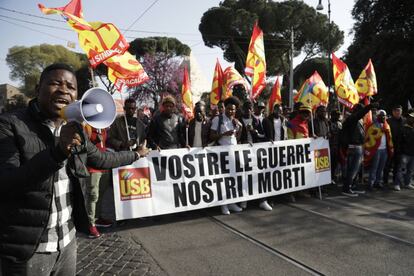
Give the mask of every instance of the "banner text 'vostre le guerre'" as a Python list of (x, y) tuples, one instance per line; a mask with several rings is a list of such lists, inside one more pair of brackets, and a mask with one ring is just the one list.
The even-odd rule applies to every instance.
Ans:
[[(219, 153), (213, 152), (194, 154), (186, 154), (180, 157), (176, 155), (156, 157), (152, 157), (156, 179), (164, 182), (168, 176), (173, 181), (174, 203), (176, 207), (198, 204), (202, 201), (208, 203), (219, 200), (243, 197), (243, 183), (247, 180), (247, 195), (253, 195), (253, 175), (256, 174), (259, 194), (295, 187), (305, 186), (305, 170), (303, 165), (312, 161), (310, 155), (310, 143), (264, 148), (258, 148), (254, 153), (250, 150), (233, 151), (234, 162), (230, 162), (230, 152), (224, 151)], [(287, 167), (281, 170), (263, 171), (267, 169), (274, 169), (278, 167)], [(221, 176), (231, 173), (232, 166), (236, 176)], [(254, 157), (256, 160), (257, 170), (251, 165)], [(211, 177), (200, 181), (196, 178), (211, 176)], [(184, 178), (188, 180), (188, 184), (179, 180)]]

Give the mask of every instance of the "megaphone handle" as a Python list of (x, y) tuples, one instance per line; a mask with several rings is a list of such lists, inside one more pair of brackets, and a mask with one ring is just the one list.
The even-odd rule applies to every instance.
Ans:
[(84, 144), (85, 142), (85, 137), (84, 132), (81, 126), (79, 125), (81, 124), (76, 124), (77, 130), (78, 128), (79, 134), (80, 135), (82, 142), (81, 140), (81, 144)]
[[(81, 126), (79, 125), (81, 124), (76, 124), (76, 127), (79, 133), (79, 135), (81, 138), (81, 144), (84, 144), (85, 142), (85, 138), (83, 130)], [(77, 152), (77, 148), (75, 147), (71, 147), (71, 154), (76, 154)]]

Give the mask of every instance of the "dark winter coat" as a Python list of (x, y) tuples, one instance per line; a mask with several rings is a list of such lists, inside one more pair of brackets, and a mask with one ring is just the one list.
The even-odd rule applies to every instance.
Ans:
[[(58, 146), (55, 138), (49, 128), (41, 122), (44, 121), (38, 108), (36, 100), (32, 100), (27, 109), (22, 110), (0, 116), (0, 256), (16, 261), (27, 261), (34, 253), (38, 245), (43, 232), (48, 224), (53, 194), (53, 184), (58, 175), (58, 171), (63, 167), (66, 158)], [(73, 154), (67, 161), (66, 170), (73, 186), (72, 203), (72, 219), (79, 230), (80, 225), (87, 226), (87, 219), (80, 184), (89, 175), (86, 165), (102, 169), (108, 169), (132, 163), (136, 158), (135, 152), (106, 153), (100, 152), (86, 137), (84, 143), (77, 147), (77, 154)]]

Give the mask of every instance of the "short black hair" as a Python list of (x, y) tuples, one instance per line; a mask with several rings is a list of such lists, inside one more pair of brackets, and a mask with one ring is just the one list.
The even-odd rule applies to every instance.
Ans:
[(196, 106), (200, 106), (201, 105), (205, 106), (207, 104), (202, 100), (198, 101), (195, 105)]
[(295, 104), (294, 102), (293, 109), (294, 110), (299, 110), (301, 106), (305, 105), (301, 102), (296, 102)]
[(74, 70), (70, 65), (63, 63), (55, 63), (46, 67), (42, 72), (40, 76), (39, 82), (39, 86), (42, 82), (51, 71), (60, 70), (65, 70), (71, 72), (76, 78), (76, 74)]
[(228, 105), (235, 105), (237, 109), (240, 105), (240, 102), (238, 98), (234, 96), (231, 96), (227, 98), (224, 102), (224, 106), (226, 107)]
[(316, 112), (318, 112), (323, 109), (326, 111), (326, 106), (322, 105), (320, 105), (316, 108)]
[(127, 98), (124, 103), (124, 107), (127, 103), (132, 103), (136, 104), (136, 103), (135, 99), (131, 98)]
[(244, 109), (250, 109), (254, 106), (253, 105), (251, 101), (246, 101), (245, 103), (244, 101), (243, 108)]

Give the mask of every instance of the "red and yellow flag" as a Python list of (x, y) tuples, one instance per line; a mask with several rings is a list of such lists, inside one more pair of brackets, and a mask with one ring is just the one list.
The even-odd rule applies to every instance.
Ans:
[(37, 4), (42, 13), (46, 15), (57, 14), (61, 15), (67, 22), (69, 26), (75, 30), (89, 30), (92, 28), (88, 22), (83, 19), (83, 12), (81, 2), (80, 0), (73, 0), (64, 7), (51, 8), (47, 8), (41, 4)]
[(115, 71), (119, 72), (120, 74), (125, 76), (126, 77), (133, 75), (135, 75), (141, 72), (145, 73), (142, 66), (136, 59), (133, 55), (128, 52), (123, 53), (125, 54), (120, 55), (116, 55), (104, 61), (104, 64)]
[(137, 86), (147, 81), (149, 78), (148, 76), (143, 69), (139, 70), (137, 74), (133, 74), (129, 76), (125, 76), (116, 71), (115, 72), (112, 68), (108, 68), (108, 79), (114, 84), (115, 88), (119, 91), (121, 91), (124, 85), (125, 85), (129, 88)]
[(94, 22), (90, 22), (91, 30), (77, 30), (78, 34), (80, 47), (83, 49), (87, 56), (91, 65), (95, 67), (111, 57), (124, 54), (129, 47), (128, 43), (118, 29), (114, 25), (110, 23)]
[(108, 79), (113, 82), (118, 91), (122, 89), (123, 85), (130, 87), (138, 86), (149, 79), (142, 66), (133, 55), (126, 51), (130, 46), (118, 29), (112, 23), (92, 22), (87, 22), (83, 17), (81, 0), (73, 0), (64, 7), (56, 8), (47, 8), (40, 4), (37, 5), (44, 14), (61, 14), (70, 27), (78, 33), (79, 42), (80, 46), (86, 54), (93, 68), (102, 63), (108, 66)]
[(218, 59), (217, 59), (215, 67), (212, 85), (212, 89), (210, 95), (210, 103), (212, 106), (216, 106), (221, 99), (222, 98), (223, 90), (223, 71)]
[(233, 88), (236, 85), (243, 85), (246, 91), (248, 91), (248, 87), (246, 82), (245, 80), (236, 69), (231, 66), (230, 66), (225, 69), (225, 70), (223, 74), (224, 76), (224, 82), (223, 80), (224, 85), (221, 99), (224, 100), (231, 96), (232, 96)]
[(394, 146), (392, 140), (392, 136), (391, 129), (389, 125), (386, 120), (383, 124), (376, 122), (371, 123), (366, 129), (364, 145), (364, 165), (367, 166), (369, 165), (377, 151), (381, 143), (382, 136), (385, 134), (388, 154), (390, 159), (393, 154), (394, 150)]
[(116, 86), (117, 90), (121, 91), (124, 84), (128, 87), (134, 87), (139, 85), (149, 80), (149, 78), (142, 66), (136, 59), (133, 55), (128, 52), (123, 53), (125, 54), (114, 56), (103, 62), (108, 68), (108, 79)]
[(357, 90), (349, 70), (346, 64), (338, 58), (332, 52), (333, 69), (333, 73), (335, 85), (335, 89), (339, 102), (343, 104), (349, 108), (351, 108), (359, 102), (359, 98)]
[(328, 89), (324, 83), (321, 77), (316, 70), (311, 77), (306, 80), (297, 94), (294, 99), (295, 102), (301, 102), (305, 105), (310, 106), (314, 110), (321, 105), (327, 106), (329, 99)]
[(60, 13), (58, 14), (67, 13), (73, 15), (79, 18), (83, 18), (83, 12), (82, 7), (81, 0), (71, 0), (67, 5), (63, 7), (53, 8), (47, 8), (41, 4), (38, 4), (38, 6), (44, 14), (53, 14)]
[[(373, 120), (372, 112), (371, 110), (364, 116), (363, 121), (363, 125), (365, 129), (366, 131), (371, 124), (372, 124)], [(364, 105), (366, 105), (370, 104), (370, 102), (369, 97), (366, 97), (362, 100), (364, 100)]]
[(362, 71), (358, 79), (355, 84), (359, 95), (361, 99), (375, 95), (378, 92), (376, 76), (373, 64), (372, 63), (371, 59), (369, 59), (368, 63), (364, 69)]
[(269, 113), (271, 113), (273, 112), (273, 108), (275, 104), (282, 104), (281, 91), (281, 82), (282, 76), (277, 76), (276, 79), (275, 83), (272, 90), (269, 100), (268, 107)]
[(254, 27), (249, 46), (246, 62), (245, 75), (252, 77), (251, 99), (256, 99), (260, 94), (266, 86), (265, 82), (266, 76), (266, 68), (265, 53), (263, 35), (262, 31), (256, 22)]
[(193, 104), (191, 90), (190, 88), (191, 86), (187, 68), (185, 65), (184, 70), (184, 71), (182, 87), (181, 93), (182, 97), (182, 112), (186, 120), (190, 120), (194, 117), (193, 110)]
[(87, 56), (91, 65), (95, 67), (107, 59), (113, 56), (124, 53), (128, 49), (129, 45), (123, 36), (115, 26), (111, 23), (93, 22), (87, 22), (83, 17), (82, 9), (80, 0), (73, 0), (66, 6), (58, 8), (45, 8), (42, 4), (38, 4), (41, 11), (45, 14), (61, 14), (62, 16), (67, 22), (70, 27), (78, 33), (80, 47), (83, 49)]

